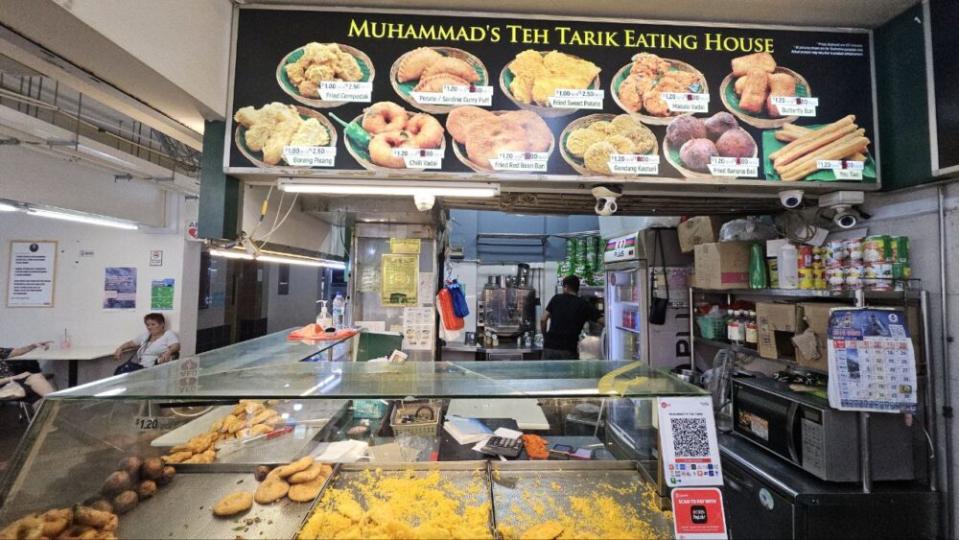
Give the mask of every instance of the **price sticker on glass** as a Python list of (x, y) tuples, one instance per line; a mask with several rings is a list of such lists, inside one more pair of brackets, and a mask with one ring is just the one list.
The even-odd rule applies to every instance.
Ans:
[(605, 94), (605, 90), (583, 89), (556, 89), (553, 96), (548, 98), (549, 106), (556, 108), (565, 108), (588, 109), (602, 110)]
[(332, 101), (361, 102), (366, 103), (371, 102), (372, 82), (328, 81), (321, 81), (319, 87), (318, 92), (321, 99)]
[(463, 105), (482, 106), (492, 106), (493, 86), (480, 86), (444, 85), (442, 92), (412, 92), (411, 94), (414, 100), (418, 103), (426, 105), (448, 105), (459, 106)]
[(832, 170), (837, 180), (863, 180), (864, 162), (859, 161), (837, 160), (817, 160), (817, 168), (824, 170)]
[(816, 110), (818, 106), (818, 98), (810, 97), (776, 96), (770, 96), (769, 99), (771, 105), (775, 106), (779, 113), (783, 116), (791, 116), (816, 117)]
[(728, 177), (758, 177), (759, 158), (748, 158), (726, 157), (712, 156), (708, 167), (710, 172), (713, 176)]
[(658, 175), (660, 159), (659, 155), (653, 154), (611, 154), (608, 163), (610, 171), (614, 174), (635, 175)]
[(333, 167), (335, 162), (336, 152), (336, 147), (328, 146), (285, 146), (283, 152), (284, 159), (289, 165), (299, 167)]
[(669, 110), (673, 112), (688, 113), (706, 113), (709, 109), (710, 95), (705, 93), (685, 93), (663, 92), (659, 95), (666, 103)]
[(417, 169), (440, 169), (442, 166), (442, 161), (444, 154), (444, 149), (426, 149), (404, 148), (393, 148), (393, 155), (404, 159), (406, 168)]
[(495, 171), (512, 172), (546, 172), (549, 153), (545, 152), (500, 152), (496, 158), (490, 160), (490, 164)]

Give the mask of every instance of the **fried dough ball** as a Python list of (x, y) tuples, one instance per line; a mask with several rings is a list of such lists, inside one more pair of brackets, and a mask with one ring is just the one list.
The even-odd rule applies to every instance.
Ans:
[(587, 169), (602, 174), (610, 174), (609, 163), (610, 156), (615, 153), (618, 153), (616, 147), (611, 143), (607, 141), (600, 141), (590, 146), (587, 150), (584, 156), (584, 163)]

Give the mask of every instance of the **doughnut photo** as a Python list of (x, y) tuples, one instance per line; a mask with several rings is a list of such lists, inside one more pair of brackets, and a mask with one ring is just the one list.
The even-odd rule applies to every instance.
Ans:
[(554, 147), (554, 137), (549, 127), (543, 119), (534, 112), (525, 110), (513, 111), (497, 111), (493, 112), (473, 106), (461, 106), (453, 109), (448, 116), (446, 125), (454, 141), (454, 153), (465, 165), (478, 172), (487, 172), (493, 170), (490, 161), (498, 156), (499, 152), (552, 152)]
[(345, 138), (348, 151), (362, 166), (369, 170), (406, 169), (404, 158), (393, 155), (393, 150), (398, 148), (415, 149), (445, 149), (445, 131), (441, 123), (430, 114), (410, 112), (394, 102), (384, 101), (373, 104), (351, 122), (351, 136)]

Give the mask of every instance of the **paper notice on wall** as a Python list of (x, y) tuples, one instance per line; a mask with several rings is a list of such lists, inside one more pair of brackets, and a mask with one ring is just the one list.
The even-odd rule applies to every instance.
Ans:
[(830, 315), (828, 333), (828, 394), (830, 406), (843, 410), (897, 413), (915, 411), (918, 387), (914, 349), (903, 313), (892, 309), (850, 309), (833, 309)]
[(137, 269), (134, 267), (105, 267), (103, 308), (108, 310), (123, 309), (136, 309), (137, 280)]
[(402, 349), (406, 351), (425, 350), (431, 350), (435, 341), (434, 334), (434, 309), (430, 307), (408, 307), (403, 309), (403, 342)]
[(45, 242), (15, 241), (10, 244), (10, 257), (7, 293), (7, 307), (52, 307), (54, 302), (55, 267), (57, 247), (56, 242)]
[(361, 267), (358, 283), (358, 291), (362, 293), (374, 293), (378, 291), (380, 282), (379, 269), (377, 266), (371, 265)]
[(418, 294), (420, 303), (424, 305), (433, 305), (436, 294), (436, 286), (434, 282), (434, 272), (423, 272), (419, 274)]
[(172, 310), (174, 301), (175, 279), (163, 279), (161, 280), (155, 280), (151, 281), (151, 310), (158, 311)]

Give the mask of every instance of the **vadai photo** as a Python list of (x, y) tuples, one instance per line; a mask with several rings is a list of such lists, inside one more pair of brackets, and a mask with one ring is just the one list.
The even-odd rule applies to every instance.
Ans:
[(267, 167), (286, 165), (283, 151), (286, 146), (335, 146), (337, 138), (336, 131), (328, 119), (320, 113), (304, 107), (274, 102), (258, 108), (251, 106), (242, 107), (236, 111), (233, 118), (236, 124), (235, 143), (242, 154), (258, 167)]
[(406, 169), (404, 157), (394, 155), (394, 149), (445, 149), (445, 130), (440, 122), (432, 115), (420, 112), (410, 112), (395, 102), (383, 101), (373, 104), (352, 122), (351, 131), (356, 135), (358, 129), (361, 136), (346, 137), (346, 146), (351, 155), (364, 167), (371, 170), (379, 168), (394, 169)]
[(447, 117), (446, 126), (454, 140), (454, 151), (459, 159), (466, 165), (476, 171), (483, 172), (493, 170), (490, 160), (496, 158), (502, 152), (552, 152), (554, 141), (552, 132), (546, 122), (537, 114), (531, 111), (500, 111), (494, 112), (471, 106), (462, 106), (453, 109)]
[(632, 56), (632, 63), (621, 68), (613, 78), (612, 89), (614, 100), (621, 109), (630, 114), (634, 114), (647, 124), (656, 125), (664, 125), (669, 123), (670, 119), (683, 113), (671, 111), (661, 94), (665, 92), (686, 93), (708, 93), (705, 77), (700, 71), (688, 64), (679, 60), (663, 58), (657, 55), (643, 52)]

